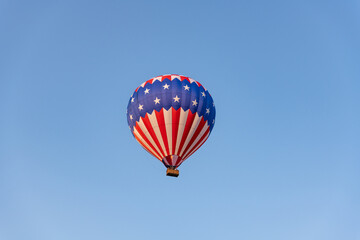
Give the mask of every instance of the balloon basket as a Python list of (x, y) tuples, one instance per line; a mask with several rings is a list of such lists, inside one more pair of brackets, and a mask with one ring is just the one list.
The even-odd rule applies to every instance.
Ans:
[(166, 176), (177, 177), (179, 176), (179, 170), (167, 168), (166, 175)]

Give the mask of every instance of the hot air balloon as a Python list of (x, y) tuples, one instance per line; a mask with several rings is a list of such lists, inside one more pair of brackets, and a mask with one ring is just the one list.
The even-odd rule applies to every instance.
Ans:
[(180, 75), (170, 74), (172, 75), (163, 75), (150, 79), (139, 86), (131, 96), (127, 108), (127, 118), (129, 127), (133, 135), (140, 145), (152, 155), (163, 163), (167, 169), (167, 176), (172, 176), (176, 177), (180, 174), (177, 169), (181, 164), (203, 145), (208, 138), (214, 126), (215, 120), (215, 106), (212, 98), (208, 91), (198, 82), (190, 78)]

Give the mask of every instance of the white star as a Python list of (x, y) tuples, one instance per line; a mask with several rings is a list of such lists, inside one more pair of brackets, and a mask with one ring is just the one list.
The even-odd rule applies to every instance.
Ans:
[(159, 99), (156, 97), (155, 101), (154, 99), (155, 105), (157, 104), (160, 104), (160, 99)]
[(215, 118), (212, 123), (214, 124), (215, 122)]
[(130, 119), (133, 120), (133, 115), (130, 115)]
[(198, 102), (197, 104), (196, 98), (193, 102), (192, 100), (193, 106), (197, 106)]
[(147, 89), (143, 92), (146, 94), (148, 94), (150, 90), (150, 89), (145, 88)]
[(185, 84), (184, 89), (189, 91), (189, 87), (190, 86), (186, 85)]
[(209, 114), (210, 113), (210, 109), (208, 108), (206, 108), (206, 114)]
[(138, 109), (141, 110), (143, 110), (143, 105), (139, 104), (139, 105)]
[(202, 96), (205, 97), (205, 93), (203, 92), (201, 92)]
[(213, 107), (215, 107), (214, 101), (213, 103)]
[(164, 85), (163, 86), (164, 90), (167, 89), (169, 89), (169, 86), (171, 86), (166, 84)]
[(131, 101), (132, 102), (134, 102), (134, 98), (132, 96)]
[(180, 98), (176, 95), (176, 97), (172, 99), (174, 99), (174, 102), (179, 102)]

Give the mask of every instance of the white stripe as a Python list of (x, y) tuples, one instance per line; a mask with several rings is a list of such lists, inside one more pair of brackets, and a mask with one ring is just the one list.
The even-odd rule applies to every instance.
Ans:
[(149, 119), (153, 129), (159, 142), (162, 149), (166, 157), (169, 153), (166, 150), (164, 142), (164, 138), (163, 140), (159, 126), (159, 124), (156, 117), (156, 111), (154, 110), (152, 114), (148, 114)]
[(171, 158), (170, 165), (175, 166), (176, 161), (178, 157), (177, 155), (175, 155), (171, 156)]
[[(151, 136), (149, 132), (146, 127), (141, 118), (140, 119), (138, 123), (138, 124), (140, 128), (144, 133), (154, 147), (158, 152), (159, 154), (161, 154), (161, 151), (160, 150), (157, 146), (155, 142)], [(163, 157), (165, 157), (160, 155), (161, 158), (162, 159)]]
[(194, 141), (191, 145), (192, 146), (188, 147), (184, 154), (184, 156), (188, 155), (188, 152), (198, 143), (201, 138), (205, 133), (206, 131), (209, 127), (210, 126), (206, 123), (208, 122), (206, 122), (203, 127), (196, 139)]
[(183, 156), (183, 153), (187, 147), (188, 144), (192, 137), (193, 137), (194, 133), (198, 126), (201, 121), (202, 117), (199, 117), (198, 113), (196, 113), (190, 130), (189, 129), (189, 133), (183, 146), (181, 153), (178, 155)]
[(146, 81), (139, 86), (144, 87), (146, 82)]
[(178, 161), (179, 157), (178, 155), (174, 155), (176, 156), (174, 159), (173, 165), (175, 166), (177, 161)]
[(171, 75), (171, 81), (177, 78), (178, 79), (180, 80), (180, 75)]
[(190, 154), (185, 155), (185, 159), (183, 160), (185, 160), (198, 150), (204, 142), (208, 139), (210, 133), (210, 131), (207, 135), (200, 143), (194, 150), (189, 153)]
[(172, 108), (170, 108), (167, 112), (164, 107), (163, 111), (164, 115), (164, 120), (166, 127), (167, 138), (168, 142), (169, 150), (169, 155), (172, 155), (172, 123)]
[(190, 82), (191, 83), (195, 82), (197, 85), (197, 82), (191, 78), (188, 78)]
[(165, 165), (170, 165), (167, 158), (165, 156), (163, 159)]
[(161, 83), (161, 76), (157, 77), (153, 78), (152, 84), (153, 83), (156, 81), (160, 81)]
[[(154, 156), (160, 160), (161, 160), (160, 156), (153, 150), (142, 137), (140, 133), (135, 129), (137, 128), (134, 128), (134, 132), (133, 132), (141, 142), (137, 141), (143, 146), (143, 145), (146, 146), (143, 148), (149, 152), (150, 151), (150, 154), (154, 155)], [(149, 149), (148, 151), (145, 147), (146, 147)]]
[(183, 135), (186, 122), (188, 114), (190, 110), (184, 111), (181, 107), (180, 110), (180, 116), (178, 130), (176, 143), (175, 152), (174, 154), (179, 155), (178, 152), (179, 146)]

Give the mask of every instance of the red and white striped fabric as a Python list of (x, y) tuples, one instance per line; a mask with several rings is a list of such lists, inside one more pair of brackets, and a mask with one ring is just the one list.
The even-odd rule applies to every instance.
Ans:
[(147, 81), (137, 88), (129, 100), (128, 111), (128, 120), (129, 126), (135, 138), (141, 145), (145, 149), (151, 154), (164, 163), (165, 167), (177, 168), (198, 149), (202, 146), (209, 136), (215, 121), (215, 108), (212, 98), (208, 92), (200, 83), (186, 77), (178, 75), (167, 75), (157, 77)]

